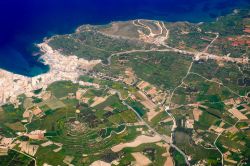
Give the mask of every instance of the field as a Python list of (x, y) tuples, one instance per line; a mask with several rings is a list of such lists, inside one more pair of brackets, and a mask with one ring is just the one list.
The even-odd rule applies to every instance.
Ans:
[(127, 148), (123, 150), (124, 156), (121, 161), (121, 165), (126, 165), (132, 163), (130, 162), (135, 160), (131, 154), (132, 153), (138, 152), (142, 152), (152, 163), (154, 165), (163, 165), (165, 163), (166, 159), (163, 154), (166, 153), (166, 148), (159, 146), (155, 144), (146, 144), (133, 148)]
[(34, 160), (33, 160), (26, 156), (22, 154), (20, 154), (14, 151), (14, 150), (10, 150), (12, 151), (9, 151), (7, 158), (6, 156), (0, 156), (0, 165), (15, 165), (19, 166), (24, 165), (28, 165), (33, 166), (34, 164)]
[(184, 131), (176, 131), (175, 135), (176, 145), (184, 150), (186, 154), (192, 154), (192, 160), (194, 163), (200, 160), (207, 159), (209, 159), (209, 162), (213, 162), (210, 164), (214, 164), (214, 166), (217, 162), (217, 164), (221, 161), (217, 161), (217, 157), (218, 159), (220, 156), (219, 152), (215, 150), (210, 150), (206, 149), (201, 146), (198, 146), (193, 143), (191, 138), (189, 134)]

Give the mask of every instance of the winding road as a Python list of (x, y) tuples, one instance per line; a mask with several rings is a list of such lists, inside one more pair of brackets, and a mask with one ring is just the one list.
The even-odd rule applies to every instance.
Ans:
[(155, 134), (161, 137), (162, 140), (167, 143), (172, 147), (178, 151), (178, 152), (182, 154), (184, 158), (187, 165), (190, 166), (190, 164), (188, 160), (188, 158), (184, 152), (175, 145), (172, 142), (171, 138), (169, 138), (165, 136), (160, 134), (153, 128), (139, 115), (135, 109), (125, 102), (123, 98), (122, 97), (120, 92), (114, 89), (111, 90), (114, 90), (118, 95), (120, 100), (122, 101), (123, 105), (127, 106), (130, 109), (135, 113), (140, 120), (141, 121), (145, 124), (148, 128), (149, 129)]

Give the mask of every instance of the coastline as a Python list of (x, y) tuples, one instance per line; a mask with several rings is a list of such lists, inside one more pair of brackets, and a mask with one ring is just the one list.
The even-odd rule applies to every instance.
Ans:
[[(39, 58), (43, 64), (49, 66), (49, 71), (36, 76), (30, 77), (14, 73), (0, 68), (0, 106), (9, 102), (14, 103), (18, 103), (17, 97), (22, 94), (28, 94), (37, 89), (42, 89), (40, 88), (46, 89), (48, 85), (54, 82), (59, 81), (68, 80), (73, 82), (77, 82), (79, 76), (84, 74), (82, 70), (88, 70), (92, 68), (97, 64), (102, 63), (101, 60), (93, 60), (89, 61), (82, 58), (78, 58), (77, 56), (73, 55), (67, 56), (63, 55), (58, 51), (51, 48), (48, 43), (52, 38), (58, 36), (58, 34), (52, 36), (48, 38), (45, 37), (43, 42), (37, 45), (39, 49), (43, 54)], [(75, 33), (79, 32), (83, 28), (95, 26), (103, 26), (101, 25), (97, 25), (86, 24), (79, 26), (75, 29)], [(204, 22), (197, 23), (193, 23), (186, 21), (176, 21), (179, 22), (186, 22), (190, 24), (203, 24)], [(118, 22), (125, 22), (123, 21), (112, 21), (106, 25), (111, 25)], [(216, 22), (220, 18), (225, 16), (221, 16), (211, 22)], [(238, 10), (235, 9), (231, 14), (235, 14)], [(209, 54), (213, 60), (214, 56)], [(126, 20), (129, 21), (134, 21), (132, 20)], [(245, 60), (248, 61), (248, 59)]]
[[(154, 20), (161, 21), (169, 23), (180, 23), (199, 24), (203, 24), (209, 22), (216, 22), (219, 18), (235, 13), (235, 11), (243, 10), (245, 9), (244, 7), (238, 8), (240, 7), (235, 7), (229, 10), (232, 12), (224, 13), (223, 15), (219, 15), (219, 16), (215, 18), (211, 18), (211, 20), (204, 21), (204, 20), (197, 21), (187, 20), (182, 20), (176, 19), (172, 20), (166, 17), (166, 18), (159, 17), (151, 19), (152, 18), (145, 18), (142, 16), (138, 16), (130, 18), (119, 18), (118, 20), (114, 19), (112, 20), (106, 21), (99, 23), (83, 23), (76, 25), (72, 28), (70, 28), (70, 30), (62, 32), (54, 32), (38, 37), (40, 38), (32, 42), (37, 42), (39, 43), (44, 41), (42, 40), (46, 40), (57, 36), (63, 35), (67, 35), (72, 33), (76, 33), (77, 31), (83, 27), (90, 26), (90, 27), (95, 26), (101, 26), (110, 25), (114, 23), (121, 22), (127, 22), (140, 19), (150, 20)], [(36, 71), (30, 73), (34, 73), (32, 74), (25, 74), (21, 72), (16, 72), (5, 68), (1, 68), (0, 66), (0, 70), (5, 70), (12, 73), (19, 75), (27, 76), (30, 77), (34, 77), (38, 76), (38, 72), (37, 74)], [(49, 69), (45, 69), (45, 70), (39, 67), (40, 69), (38, 70), (44, 70), (40, 72), (39, 76), (40, 75), (45, 73), (48, 72)], [(43, 65), (43, 62), (40, 62), (39, 59), (41, 59), (41, 56), (40, 56), (37, 61), (38, 62), (42, 65)]]
[[(151, 5), (130, 0), (124, 4), (108, 2), (109, 5), (103, 2), (97, 3), (91, 1), (87, 2), (81, 2), (61, 1), (57, 4), (48, 0), (44, 0), (37, 6), (38, 2), (24, 3), (20, 3), (19, 7), (11, 12), (12, 14), (18, 13), (18, 19), (21, 25), (19, 26), (13, 24), (17, 18), (13, 15), (13, 18), (9, 19), (7, 13), (1, 16), (8, 19), (2, 27), (5, 30), (6, 25), (8, 25), (5, 31), (0, 31), (3, 35), (5, 37), (11, 41), (10, 43), (1, 36), (0, 40), (3, 40), (3, 44), (9, 46), (11, 51), (16, 51), (16, 53), (3, 52), (1, 55), (2, 63), (0, 63), (1, 68), (14, 73), (31, 77), (46, 72), (42, 63), (37, 63), (32, 57), (30, 50), (35, 42), (39, 43), (42, 42), (43, 38), (53, 36), (57, 34), (61, 35), (66, 34), (73, 33), (77, 27), (88, 24), (95, 25), (105, 25), (113, 22), (114, 21), (126, 21), (136, 19), (141, 19), (158, 20), (166, 22), (183, 22), (187, 21), (194, 24), (202, 21), (207, 22), (212, 22), (218, 17), (226, 15), (230, 13), (235, 9), (239, 8), (240, 9), (245, 8), (243, 0), (221, 6), (220, 4), (223, 0), (204, 3), (202, 0), (201, 2), (191, 1), (185, 5), (185, 3), (180, 3), (164, 1), (158, 1), (163, 3), (148, 2), (153, 5)], [(19, 11), (25, 9), (25, 6), (34, 6), (38, 7), (36, 11), (31, 11), (29, 15)], [(75, 7), (75, 9), (71, 8), (63, 8), (59, 5), (64, 2)], [(11, 10), (13, 5), (10, 3), (5, 3), (10, 5), (10, 9), (6, 10), (8, 6), (3, 8), (2, 12)], [(15, 57), (18, 57), (25, 62), (20, 63)], [(95, 10), (95, 6), (99, 7), (102, 12)], [(130, 8), (134, 5), (138, 6), (138, 8)], [(46, 12), (42, 12), (45, 6)], [(2, 51), (7, 51), (3, 47)], [(188, 7), (193, 4), (192, 8)], [(27, 15), (30, 18), (26, 19)], [(67, 24), (64, 23), (67, 19)], [(22, 31), (21, 35), (18, 34)], [(85, 5), (89, 3), (91, 5)]]
[(17, 74), (12, 73), (3, 69), (0, 69), (0, 106), (9, 102), (18, 104), (17, 97), (22, 94), (28, 95), (33, 91), (41, 88), (46, 89), (48, 85), (54, 82), (59, 81), (68, 80), (73, 82), (77, 82), (78, 77), (81, 75), (83, 70), (88, 70), (92, 68), (97, 64), (101, 63), (101, 60), (96, 60), (88, 61), (84, 59), (73, 56), (65, 56), (57, 51), (52, 49), (48, 44), (49, 39), (42, 43), (37, 45), (44, 54), (40, 57), (44, 62), (42, 62), (50, 68), (48, 72), (37, 76), (31, 77), (24, 76)]

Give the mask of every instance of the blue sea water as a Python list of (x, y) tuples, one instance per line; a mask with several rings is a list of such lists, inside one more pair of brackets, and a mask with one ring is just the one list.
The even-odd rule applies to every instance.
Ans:
[(48, 66), (43, 65), (39, 60), (38, 51), (38, 49), (33, 45), (42, 41), (44, 37), (51, 36), (55, 34), (63, 34), (73, 32), (76, 27), (83, 24), (104, 24), (113, 21), (127, 20), (139, 18), (156, 19), (167, 21), (182, 21), (184, 20), (192, 22), (211, 21), (219, 16), (227, 14), (236, 8), (243, 8), (247, 6), (249, 7), (250, 1), (248, 0), (0, 0), (0, 68), (19, 74), (30, 76), (34, 76), (48, 71)]

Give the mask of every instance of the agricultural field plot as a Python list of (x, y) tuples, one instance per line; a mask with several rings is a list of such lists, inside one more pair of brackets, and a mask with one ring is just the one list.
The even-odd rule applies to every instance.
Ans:
[(171, 136), (171, 130), (173, 125), (173, 121), (171, 117), (164, 111), (163, 111), (153, 118), (150, 124), (150, 125), (154, 127), (155, 130), (159, 133), (163, 135)]
[(10, 152), (9, 150), (8, 157), (4, 156), (0, 156), (0, 165), (34, 165), (34, 160), (33, 160), (28, 157), (13, 150), (11, 150)]
[(54, 110), (65, 107), (67, 106), (60, 100), (55, 97), (53, 97), (51, 98), (50, 99), (43, 102), (37, 104), (38, 106), (43, 107), (45, 104), (48, 108), (49, 106), (49, 109)]
[(69, 93), (76, 93), (77, 90), (79, 86), (79, 84), (75, 84), (70, 81), (58, 81), (60, 82), (56, 82), (50, 85), (47, 90), (52, 92), (53, 95), (58, 98), (62, 98), (68, 96)]
[[(140, 161), (141, 159), (145, 159), (146, 160), (148, 164), (155, 165), (164, 165), (165, 162), (167, 158), (168, 145), (164, 145), (164, 143), (160, 142), (157, 143), (149, 143), (137, 146), (137, 147), (130, 148), (128, 147), (122, 150), (122, 153), (124, 157), (120, 160), (120, 164), (122, 165), (135, 164), (137, 163), (138, 164), (144, 161)], [(138, 160), (139, 159), (139, 162)]]
[(129, 98), (127, 101), (127, 102), (139, 115), (140, 116), (146, 119), (146, 114), (147, 110), (141, 103), (136, 101)]
[(174, 160), (176, 165), (178, 166), (185, 165), (185, 160), (183, 156), (181, 155), (183, 154), (181, 154), (177, 151), (172, 148), (171, 150), (170, 148), (170, 152), (173, 157)]
[(22, 123), (21, 125), (22, 115), (24, 111), (25, 111), (23, 107), (19, 107), (17, 110), (14, 106), (15, 105), (10, 104), (6, 104), (1, 107), (2, 111), (0, 113), (0, 133), (1, 133), (9, 137), (17, 136), (16, 135), (16, 131), (21, 131), (24, 129)]

